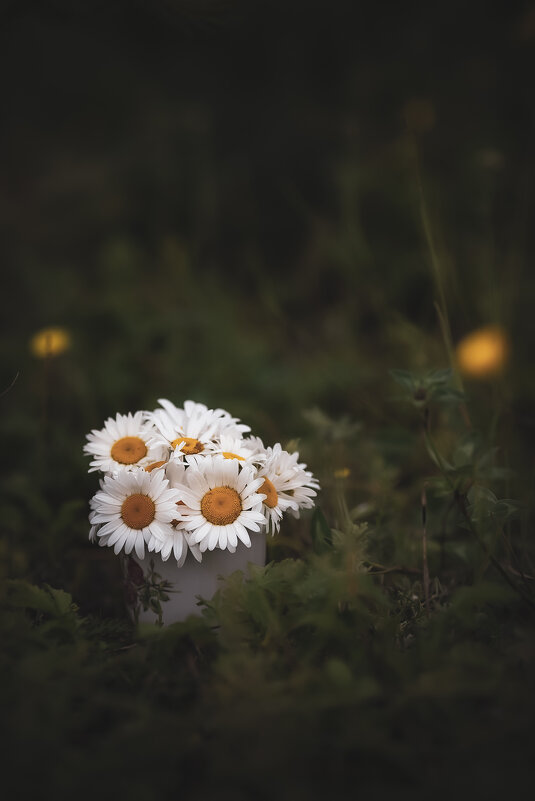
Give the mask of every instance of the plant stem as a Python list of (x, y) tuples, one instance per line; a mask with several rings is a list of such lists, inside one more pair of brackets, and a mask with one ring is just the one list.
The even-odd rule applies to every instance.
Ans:
[[(411, 138), (419, 200), (420, 215), (424, 234), (429, 253), (432, 270), (438, 294), (438, 301), (433, 302), (437, 314), (442, 336), (457, 389), (464, 394), (464, 385), (457, 366), (447, 307), (442, 265), (436, 248), (424, 192), (416, 142)], [(459, 408), (467, 429), (471, 429), (471, 422), (466, 404), (461, 401)]]
[(492, 554), (484, 542), (479, 535), (466, 509), (464, 496), (463, 496), (455, 490), (455, 500), (468, 525), (470, 530), (492, 564), (499, 572), (505, 580), (530, 607), (535, 611), (535, 604), (532, 600), (523, 590), (523, 589), (514, 582), (497, 559)]
[(19, 377), (20, 373), (18, 370), (16, 374), (9, 386), (0, 393), (0, 398), (1, 398), (9, 392), (12, 388), (16, 382)]
[(529, 605), (531, 609), (535, 610), (535, 603), (524, 591), (507, 573), (501, 564), (493, 555), (486, 544), (481, 538), (467, 511), (465, 503), (465, 497), (457, 490), (443, 466), (443, 460), (438, 451), (429, 432), (424, 429), (425, 438), (435, 458), (437, 464), (443, 476), (446, 480), (452, 492), (456, 504), (459, 508), (468, 526), (469, 530), (480, 546), (491, 563), (504, 579), (519, 596)]
[(423, 582), (425, 599), (426, 611), (428, 618), (430, 613), (429, 598), (429, 583), (430, 585), (427, 551), (427, 501), (425, 485), (422, 490), (421, 500), (422, 520), (422, 540), (423, 562)]
[(407, 567), (401, 566), (394, 566), (386, 567), (380, 564), (376, 563), (368, 563), (369, 567), (368, 569), (371, 571), (371, 575), (380, 575), (395, 572), (409, 574), (421, 575), (422, 571), (418, 568)]

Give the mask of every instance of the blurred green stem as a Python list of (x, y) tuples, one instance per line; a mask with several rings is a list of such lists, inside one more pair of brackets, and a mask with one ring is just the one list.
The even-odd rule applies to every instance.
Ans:
[(19, 376), (20, 372), (18, 370), (15, 376), (9, 386), (0, 393), (0, 398), (4, 397), (12, 388), (15, 384)]
[(423, 570), (423, 582), (425, 599), (426, 613), (428, 617), (430, 613), (429, 596), (429, 586), (430, 582), (427, 552), (427, 499), (425, 485), (423, 486), (421, 497), (422, 523), (422, 548)]
[[(422, 181), (417, 144), (412, 135), (410, 139), (413, 156), (418, 191), (420, 215), (425, 238), (429, 253), (433, 276), (438, 294), (438, 301), (434, 301), (434, 307), (436, 311), (444, 343), (454, 378), (456, 388), (464, 394), (464, 387), (461, 375), (457, 367), (455, 352), (447, 308), (444, 277), (441, 261), (438, 254), (434, 239)], [(467, 428), (471, 428), (471, 423), (466, 404), (462, 402), (459, 408)]]
[(339, 517), (339, 523), (340, 529), (350, 531), (353, 526), (353, 522), (351, 519), (345, 496), (340, 482), (337, 481), (337, 484), (335, 494), (336, 504)]

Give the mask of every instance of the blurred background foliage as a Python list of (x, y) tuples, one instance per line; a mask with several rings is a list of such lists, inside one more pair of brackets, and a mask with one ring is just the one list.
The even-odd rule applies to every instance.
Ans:
[[(532, 308), (535, 297), (533, 206), (534, 116), (532, 83), (535, 7), (529, 3), (404, 3), (388, 8), (353, 2), (244, 2), (240, 0), (85, 1), (3, 1), (0, 5), (3, 116), (0, 195), (3, 288), (0, 429), (4, 451), (0, 563), (3, 580), (3, 701), (11, 735), (7, 787), (29, 795), (36, 777), (57, 793), (116, 795), (119, 781), (133, 799), (155, 792), (207, 799), (344, 797), (365, 788), (369, 798), (393, 788), (400, 799), (441, 785), (456, 793), (466, 785), (496, 796), (528, 777), (533, 707), (533, 612), (523, 596), (533, 599), (533, 492), (535, 439)], [(117, 558), (88, 544), (87, 504), (96, 487), (81, 451), (87, 432), (115, 413), (154, 407), (160, 396), (179, 404), (187, 398), (226, 408), (266, 440), (297, 449), (323, 485), (317, 513), (289, 521), (269, 547), (270, 568), (229, 582), (202, 617), (161, 632), (133, 632), (125, 611)], [(437, 310), (447, 311), (453, 345), (481, 325), (500, 325), (510, 341), (509, 361), (499, 374), (482, 379), (440, 373), (451, 366)], [(40, 358), (30, 344), (36, 332), (53, 325), (65, 330), (68, 346), (54, 357)], [(423, 563), (422, 499), (427, 507), (427, 565)]]

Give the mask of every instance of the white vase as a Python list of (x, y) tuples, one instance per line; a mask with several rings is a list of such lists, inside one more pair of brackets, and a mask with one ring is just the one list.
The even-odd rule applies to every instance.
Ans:
[(252, 534), (250, 549), (240, 542), (235, 553), (219, 549), (204, 552), (201, 564), (189, 553), (183, 566), (179, 568), (172, 556), (164, 562), (158, 554), (147, 553), (142, 561), (135, 555), (126, 556), (123, 563), (127, 604), (135, 621), (163, 625), (185, 620), (190, 614), (202, 614), (198, 605), (199, 597), (209, 601), (221, 585), (221, 580), (237, 570), (247, 572), (247, 564), (265, 565), (266, 553), (266, 534)]

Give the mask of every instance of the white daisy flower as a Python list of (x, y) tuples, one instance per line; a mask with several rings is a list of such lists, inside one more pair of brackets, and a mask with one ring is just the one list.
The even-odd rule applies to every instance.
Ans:
[(230, 413), (223, 409), (218, 408), (213, 410), (220, 423), (220, 429), (222, 434), (224, 433), (236, 437), (243, 437), (243, 434), (251, 431), (251, 427), (241, 422), (239, 418), (235, 418), (230, 415)]
[(259, 452), (244, 439), (227, 433), (223, 433), (206, 449), (213, 454), (220, 454), (227, 459), (236, 459), (243, 463), (257, 464), (265, 459), (264, 454)]
[(239, 422), (238, 418), (231, 417), (229, 413), (222, 409), (209, 409), (204, 404), (196, 403), (190, 400), (185, 401), (183, 408), (179, 408), (166, 399), (158, 399), (163, 408), (147, 414), (148, 419), (152, 421), (158, 430), (155, 441), (168, 446), (184, 455), (194, 455), (210, 449), (211, 443), (224, 433), (234, 437), (241, 437), (244, 432), (250, 431), (250, 427)]
[(210, 447), (212, 442), (221, 433), (221, 419), (216, 410), (210, 410), (203, 404), (198, 404), (191, 401), (186, 401), (183, 408), (178, 408), (167, 399), (158, 399), (163, 408), (147, 413), (147, 418), (156, 426), (153, 442), (172, 449), (177, 456), (198, 454)]
[(265, 461), (266, 455), (266, 449), (262, 439), (260, 437), (252, 435), (244, 439), (244, 446), (251, 450), (255, 456), (258, 456), (260, 461)]
[(298, 506), (298, 510), (290, 509), (291, 514), (298, 518), (300, 509), (305, 509), (312, 508), (315, 504), (312, 498), (318, 495), (316, 491), (320, 489), (319, 481), (313, 476), (312, 472), (306, 469), (307, 465), (304, 463), (296, 463), (296, 467), (299, 472), (294, 481), (294, 486), (289, 488), (288, 493), (292, 495)]
[(299, 510), (313, 507), (315, 502), (311, 499), (316, 495), (319, 484), (310, 471), (305, 470), (306, 465), (297, 462), (299, 454), (286, 452), (278, 442), (273, 448), (269, 447), (265, 449), (266, 457), (265, 463), (260, 468), (258, 475), (264, 477), (264, 483), (258, 491), (266, 495), (263, 505), (263, 510), (266, 516), (267, 526), (273, 533), (279, 530), (281, 517), (287, 511), (299, 518)]
[(209, 409), (206, 405), (189, 400), (184, 402), (184, 412), (186, 416), (193, 417), (202, 413), (211, 412), (219, 422), (219, 429), (221, 433), (225, 432), (233, 436), (241, 437), (246, 432), (251, 430), (248, 425), (241, 423), (240, 419), (232, 417), (229, 412), (221, 408)]
[(161, 446), (151, 443), (154, 432), (153, 426), (143, 420), (143, 412), (139, 411), (133, 415), (129, 412), (127, 415), (117, 414), (115, 418), (108, 418), (102, 430), (93, 429), (87, 436), (88, 441), (83, 449), (85, 453), (94, 457), (90, 464), (89, 473), (98, 470), (107, 473), (134, 469), (140, 467), (146, 467), (162, 458), (164, 454)]
[(114, 551), (117, 555), (123, 548), (128, 555), (134, 548), (138, 558), (143, 559), (145, 554), (145, 544), (152, 544), (152, 551), (156, 546), (156, 541), (164, 543), (168, 538), (173, 536), (172, 521), (180, 517), (177, 505), (181, 498), (179, 490), (167, 487), (169, 483), (160, 470), (149, 473), (144, 470), (130, 471), (124, 471), (104, 477), (100, 491), (92, 498), (89, 519), (92, 526), (99, 526), (92, 534), (100, 539), (100, 544), (114, 547)]
[[(178, 513), (175, 519), (171, 520), (171, 527), (167, 532), (166, 539), (162, 541), (152, 537), (148, 545), (148, 550), (159, 553), (163, 561), (167, 560), (172, 552), (177, 561), (178, 567), (183, 566), (189, 550), (198, 562), (202, 562), (202, 556), (199, 546), (193, 542), (190, 532), (184, 530), (181, 511), (184, 507), (183, 500), (177, 501)], [(186, 468), (183, 463), (175, 459), (171, 459), (164, 467), (165, 475), (169, 482), (169, 487), (176, 490), (181, 494), (183, 489), (188, 487), (185, 477)]]
[[(98, 540), (100, 545), (105, 545), (105, 537), (99, 540), (97, 533), (99, 526), (97, 525), (91, 525), (89, 535), (89, 541), (92, 543), (96, 543)], [(98, 503), (95, 499), (95, 495), (89, 500), (90, 509), (90, 513), (89, 518), (91, 519), (92, 514), (95, 510)], [(100, 489), (103, 490), (104, 486), (103, 478), (99, 480)]]
[(148, 550), (160, 554), (162, 560), (166, 561), (173, 552), (178, 567), (182, 567), (187, 557), (188, 551), (192, 552), (197, 561), (202, 562), (202, 555), (198, 546), (194, 544), (191, 547), (187, 533), (183, 529), (183, 523), (173, 521), (164, 541), (152, 537), (148, 545)]
[(189, 488), (182, 493), (185, 505), (181, 511), (184, 522), (184, 528), (192, 533), (192, 541), (200, 546), (201, 552), (216, 548), (227, 549), (233, 552), (236, 548), (239, 540), (250, 548), (251, 542), (248, 531), (258, 532), (265, 519), (260, 510), (263, 497), (256, 492), (264, 480), (256, 477), (256, 471), (253, 466), (245, 464), (241, 467), (237, 459), (225, 459), (222, 455), (207, 456), (191, 465), (184, 471)]

